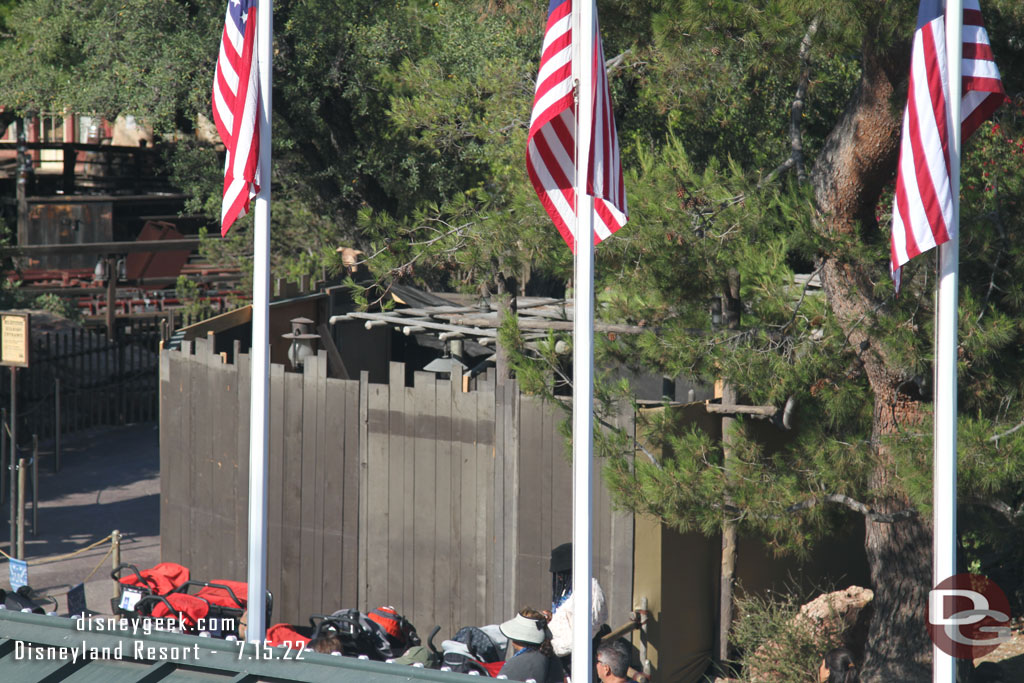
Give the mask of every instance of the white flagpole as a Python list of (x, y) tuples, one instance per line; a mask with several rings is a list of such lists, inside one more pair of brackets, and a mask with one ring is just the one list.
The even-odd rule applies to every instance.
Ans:
[(269, 426), (269, 327), (270, 261), (271, 169), (272, 71), (273, 7), (272, 0), (260, 0), (257, 11), (257, 52), (260, 94), (259, 127), (259, 174), (260, 190), (257, 196), (254, 214), (254, 276), (252, 314), (250, 434), (248, 561), (248, 608), (246, 641), (262, 644), (266, 630), (266, 579), (267, 487)]
[(594, 0), (574, 1), (574, 72), (577, 76), (577, 115), (575, 192), (577, 199), (576, 251), (575, 256), (573, 435), (573, 565), (572, 573), (574, 606), (571, 678), (574, 683), (590, 683), (592, 678), (591, 647), (592, 558), (591, 545), (592, 512), (593, 372), (593, 229), (594, 201), (586, 192), (593, 123)]
[[(949, 85), (950, 137), (950, 180), (953, 205), (953, 223), (950, 239), (939, 247), (939, 282), (936, 318), (933, 503), (933, 586), (956, 573), (957, 449), (957, 385), (959, 211), (961, 140), (961, 115), (962, 31), (963, 9), (962, 0), (947, 0), (945, 21)], [(956, 667), (954, 657), (933, 646), (933, 683), (956, 683)]]

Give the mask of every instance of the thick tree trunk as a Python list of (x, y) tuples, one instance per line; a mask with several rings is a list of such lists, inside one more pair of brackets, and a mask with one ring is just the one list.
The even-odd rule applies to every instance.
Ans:
[[(928, 594), (931, 584), (931, 521), (915, 516), (888, 523), (866, 519), (865, 547), (875, 593), (873, 618), (869, 630), (863, 670), (860, 679), (864, 683), (880, 683), (892, 681), (930, 681), (931, 646), (925, 617)], [(877, 392), (874, 420), (874, 438), (877, 460), (870, 486), (875, 491), (898, 490), (898, 482), (893, 481), (895, 467), (883, 442), (884, 438), (899, 428), (901, 419), (905, 424), (921, 422), (922, 412), (918, 404), (899, 400), (894, 392)], [(903, 496), (897, 494), (872, 502), (875, 511), (889, 513), (907, 509), (910, 502)]]
[[(884, 186), (893, 176), (898, 154), (899, 130), (898, 108), (893, 103), (896, 79), (905, 77), (905, 45), (881, 55), (871, 43), (864, 44), (863, 76), (858, 91), (826, 142), (812, 172), (822, 231), (830, 236), (852, 238), (863, 243), (884, 241), (875, 217), (878, 199)], [(914, 516), (887, 523), (867, 519), (865, 545), (875, 593), (874, 612), (861, 679), (865, 683), (930, 681), (931, 647), (925, 621), (928, 591), (931, 585), (931, 530), (929, 521)], [(885, 277), (884, 264), (861, 264), (845, 256), (827, 255), (823, 259), (822, 280), (830, 306), (858, 356), (875, 396), (873, 439), (875, 462), (869, 485), (874, 494), (866, 502), (877, 512), (895, 512), (909, 508), (909, 502), (901, 489), (885, 439), (904, 425), (920, 423), (924, 410), (919, 403), (899, 394), (898, 387), (907, 379), (905, 371), (887, 358), (887, 351), (872, 334), (873, 320), (885, 302), (874, 297), (874, 278)]]

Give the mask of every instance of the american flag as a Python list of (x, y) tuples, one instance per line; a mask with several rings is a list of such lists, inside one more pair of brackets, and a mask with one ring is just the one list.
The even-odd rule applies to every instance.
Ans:
[[(922, 0), (913, 44), (907, 106), (905, 111), (894, 201), (890, 267), (898, 290), (900, 282), (900, 268), (915, 256), (949, 240), (953, 229), (953, 199), (949, 171), (950, 167), (949, 132), (952, 124), (947, 106), (949, 91), (945, 39), (945, 0)], [(993, 57), (977, 0), (964, 0), (963, 26), (961, 131), (964, 141), (1007, 99)]]
[[(576, 125), (572, 65), (572, 0), (551, 0), (536, 86), (527, 146), (527, 171), (536, 192), (547, 212), (569, 247), (575, 252), (575, 161)], [(598, 243), (624, 225), (628, 219), (625, 191), (619, 157), (619, 148), (609, 92), (603, 51), (595, 11), (592, 29), (594, 36), (594, 90), (589, 96), (594, 108), (593, 134), (588, 146), (590, 158), (587, 194), (595, 198), (594, 243)]]
[(229, 0), (216, 68), (212, 98), (214, 118), (218, 132), (227, 150), (221, 220), (221, 234), (226, 235), (234, 221), (247, 213), (251, 201), (259, 192), (258, 150), (259, 146), (259, 88), (257, 60), (255, 55), (257, 0)]

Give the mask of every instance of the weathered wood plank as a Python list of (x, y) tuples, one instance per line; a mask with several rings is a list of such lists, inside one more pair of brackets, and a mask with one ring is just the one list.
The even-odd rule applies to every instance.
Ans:
[[(270, 427), (269, 432), (267, 489), (268, 526), (267, 589), (272, 593), (275, 603), (274, 614), (281, 615), (284, 605), (284, 584), (283, 580), (284, 566), (293, 559), (285, 555), (288, 549), (287, 540), (291, 534), (286, 528), (285, 512), (286, 456), (285, 423), (287, 390), (285, 367), (280, 364), (271, 364), (269, 397)], [(250, 356), (246, 355), (244, 365), (248, 368)], [(248, 463), (248, 448), (244, 459)], [(275, 621), (282, 617), (276, 616)]]
[(210, 393), (216, 404), (212, 408), (211, 417), (217, 421), (219, 428), (214, 431), (212, 460), (214, 495), (211, 501), (216, 521), (215, 533), (220, 541), (217, 551), (214, 555), (215, 563), (211, 579), (219, 578), (238, 580), (244, 578), (244, 572), (238, 570), (241, 559), (236, 554), (234, 540), (236, 531), (235, 516), (235, 501), (238, 495), (237, 484), (237, 451), (235, 442), (236, 432), (226, 427), (238, 423), (238, 412), (236, 374), (233, 368), (223, 365), (216, 356), (217, 364), (209, 366)]
[(535, 402), (529, 402), (521, 411), (521, 426), (523, 431), (520, 454), (520, 490), (518, 498), (520, 536), (517, 563), (520, 572), (517, 582), (516, 603), (538, 605), (538, 609), (545, 608), (548, 601), (538, 602), (538, 585), (545, 585), (540, 572), (542, 561), (540, 555), (544, 549), (550, 550), (551, 535), (550, 500), (551, 487), (549, 454), (544, 450), (544, 439), (546, 435), (546, 426)]
[(323, 473), (324, 499), (322, 507), (323, 514), (322, 589), (321, 610), (329, 612), (342, 607), (354, 607), (355, 603), (344, 604), (342, 600), (343, 576), (343, 561), (346, 550), (343, 536), (345, 493), (344, 471), (345, 467), (344, 432), (346, 424), (345, 385), (344, 381), (324, 378), (320, 381), (323, 388), (323, 398), (319, 407), (322, 434), (320, 451), (324, 464)]
[(410, 603), (405, 592), (406, 546), (405, 528), (407, 491), (406, 484), (406, 473), (409, 468), (406, 450), (406, 420), (405, 407), (404, 365), (391, 362), (389, 385), (389, 409), (390, 419), (388, 437), (389, 460), (388, 483), (384, 488), (384, 497), (379, 500), (386, 500), (388, 525), (386, 536), (388, 545), (387, 582), (387, 604), (403, 609)]
[(338, 425), (342, 432), (338, 437), (338, 442), (342, 449), (342, 528), (341, 605), (359, 606), (360, 548), (360, 508), (361, 482), (365, 480), (362, 467), (360, 387), (360, 380), (341, 380), (337, 382), (340, 389), (340, 395), (344, 397), (344, 420)]
[(367, 423), (367, 454), (366, 493), (360, 497), (365, 509), (364, 518), (367, 530), (361, 539), (361, 547), (365, 548), (366, 565), (365, 582), (365, 595), (359, 606), (365, 609), (375, 606), (389, 604), (391, 575), (390, 551), (393, 545), (389, 536), (389, 501), (391, 496), (390, 477), (390, 386), (373, 384), (366, 386), (368, 400)]
[(301, 553), (303, 465), (303, 378), (301, 374), (285, 372), (283, 377), (285, 390), (284, 402), (283, 441), (284, 445), (282, 511), (282, 540), (280, 552), (282, 561), (281, 580), (281, 620), (290, 623), (301, 623), (309, 616), (302, 613), (303, 594), (305, 590), (301, 578)]
[(412, 539), (406, 550), (413, 549), (412, 578), (413, 591), (412, 600), (402, 607), (409, 613), (414, 624), (419, 622), (424, 624), (435, 619), (433, 598), (435, 581), (434, 566), (436, 538), (436, 480), (437, 470), (436, 443), (436, 375), (428, 372), (415, 372), (412, 392), (413, 436), (413, 507), (406, 523), (412, 526)]
[(212, 453), (212, 437), (215, 427), (215, 419), (211, 412), (208, 372), (209, 366), (206, 362), (209, 348), (206, 340), (196, 339), (196, 354), (192, 371), (192, 432), (190, 436), (190, 452), (194, 454), (195, 462), (192, 472), (192, 482), (193, 500), (189, 539), (189, 569), (197, 576), (212, 576), (211, 549), (217, 541), (210, 506), (215, 491), (212, 479), (213, 464)]
[(435, 524), (434, 547), (434, 580), (432, 588), (433, 619), (448, 633), (453, 633), (455, 628), (453, 609), (454, 598), (451, 592), (451, 576), (453, 567), (458, 561), (457, 557), (453, 558), (453, 501), (452, 490), (453, 458), (457, 452), (452, 442), (452, 392), (449, 380), (436, 382), (436, 415), (435, 432), (436, 464), (434, 476), (435, 498), (434, 516)]
[(476, 456), (477, 460), (476, 485), (478, 490), (476, 511), (477, 523), (476, 547), (486, 561), (487, 570), (477, 575), (476, 590), (471, 594), (481, 607), (489, 613), (483, 616), (493, 622), (499, 619), (500, 606), (494, 604), (494, 600), (489, 600), (489, 591), (494, 588), (495, 551), (492, 536), (494, 529), (494, 502), (495, 498), (494, 481), (495, 466), (494, 462), (495, 404), (493, 390), (489, 392), (477, 392)]
[(319, 593), (322, 587), (319, 576), (321, 568), (316, 564), (316, 550), (323, 545), (317, 539), (317, 525), (322, 513), (317, 507), (318, 483), (316, 429), (317, 424), (316, 385), (318, 380), (315, 364), (311, 358), (304, 367), (302, 375), (301, 472), (302, 489), (299, 496), (302, 502), (300, 513), (300, 553), (297, 559), (301, 585), (299, 605), (300, 613), (309, 614), (320, 611)]
[(476, 595), (477, 576), (487, 571), (486, 556), (477, 549), (477, 471), (476, 438), (476, 394), (460, 393), (453, 395), (453, 413), (457, 418), (453, 427), (453, 438), (461, 463), (458, 474), (459, 493), (458, 520), (454, 527), (459, 563), (457, 574), (457, 588), (452, 594), (464, 597), (455, 604), (457, 622), (464, 624), (485, 624), (485, 606), (470, 598)]
[(518, 609), (514, 597), (515, 586), (518, 578), (516, 559), (521, 526), (516, 501), (522, 489), (520, 482), (521, 464), (520, 456), (521, 452), (520, 443), (521, 420), (518, 385), (514, 382), (510, 381), (503, 384), (506, 416), (506, 428), (503, 440), (505, 444), (505, 489), (504, 499), (506, 519), (506, 532), (504, 538), (504, 563), (512, 572), (503, 583), (502, 606), (507, 614), (512, 614)]
[(191, 365), (181, 352), (164, 351), (161, 355), (161, 378), (166, 367), (167, 382), (161, 382), (163, 396), (162, 405), (160, 439), (161, 491), (161, 561), (183, 562), (182, 552), (185, 516), (190, 505), (189, 469), (192, 462), (191, 454), (187, 450), (187, 435), (191, 432), (189, 403), (191, 382), (190, 377)]
[(325, 575), (328, 571), (324, 561), (325, 545), (327, 534), (325, 507), (328, 493), (326, 475), (327, 458), (329, 450), (326, 441), (326, 422), (325, 418), (326, 402), (327, 358), (325, 352), (319, 352), (315, 360), (315, 371), (316, 379), (313, 411), (315, 416), (315, 439), (316, 481), (314, 500), (315, 510), (314, 518), (315, 530), (315, 537), (320, 540), (314, 544), (313, 560), (315, 581), (313, 601), (315, 611), (323, 613), (328, 605), (335, 604), (336, 597), (325, 599), (323, 591), (326, 582)]
[[(235, 397), (236, 429), (234, 430), (233, 459), (235, 466), (234, 521), (233, 549), (236, 559), (235, 575), (240, 580), (247, 580), (248, 570), (248, 534), (249, 438), (251, 382), (250, 369), (247, 355), (243, 357), (240, 351), (241, 343), (236, 340), (233, 345), (233, 363), (229, 366), (237, 389)], [(271, 541), (269, 527), (266, 542), (269, 549)], [(268, 488), (274, 484), (268, 480)], [(268, 591), (270, 583), (268, 575)], [(228, 425), (222, 427), (227, 429)]]
[[(493, 469), (491, 483), (492, 514), (489, 524), (492, 552), (489, 565), (492, 579), (489, 583), (490, 599), (490, 610), (492, 614), (500, 615), (507, 611), (505, 607), (505, 595), (507, 588), (506, 581), (516, 573), (506, 566), (504, 540), (507, 534), (506, 517), (511, 519), (514, 515), (507, 514), (506, 500), (507, 496), (505, 463), (506, 415), (503, 386), (496, 386), (493, 390), (495, 423), (494, 428)], [(496, 620), (504, 620), (499, 615)]]

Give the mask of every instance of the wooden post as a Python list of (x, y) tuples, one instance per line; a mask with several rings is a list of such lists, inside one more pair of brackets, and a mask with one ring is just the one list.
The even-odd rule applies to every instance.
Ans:
[(27, 477), (27, 466), (23, 459), (19, 459), (18, 464), (18, 483), (17, 492), (18, 504), (17, 508), (18, 512), (17, 519), (17, 550), (16, 557), (19, 559), (25, 559), (24, 551), (25, 539), (25, 512)]
[(9, 463), (6, 433), (6, 409), (0, 409), (0, 505), (4, 502), (6, 498), (7, 479), (9, 468)]
[[(111, 554), (112, 558), (112, 569), (116, 570), (121, 563), (120, 540), (120, 531), (115, 529), (111, 533), (111, 538), (112, 550)], [(116, 598), (120, 597), (120, 583), (115, 579), (113, 589), (113, 597)]]
[[(18, 457), (17, 430), (17, 367), (11, 365), (10, 369), (11, 379), (10, 385), (11, 399), (10, 427), (8, 432), (10, 440), (10, 456), (13, 469), (11, 475), (11, 549), (14, 557), (22, 558), (17, 549), (23, 545), (18, 543), (18, 534), (20, 519), (18, 513), (20, 502), (18, 486), (21, 478), (21, 462)], [(15, 469), (19, 474), (15, 478)]]
[(7, 455), (9, 481), (9, 523), (10, 531), (9, 535), (10, 543), (9, 553), (12, 557), (16, 557), (16, 531), (17, 507), (16, 482), (17, 458), (13, 443), (9, 438), (9, 432), (7, 428), (7, 410), (2, 409), (2, 424), (0, 428), (3, 432), (4, 443), (8, 444)]
[[(735, 521), (725, 521), (722, 526), (720, 593), (720, 599), (716, 655), (720, 669), (725, 672), (729, 658), (729, 635), (733, 612), (733, 590), (737, 550), (737, 531)], [(738, 270), (730, 270), (724, 283), (722, 302), (723, 312), (727, 329), (736, 331), (740, 326), (740, 280)], [(735, 416), (723, 416), (721, 424), (723, 453), (723, 466), (727, 480), (735, 465), (733, 451), (733, 432), (737, 426)], [(734, 387), (723, 381), (720, 388), (721, 404), (726, 405), (736, 405), (738, 401)], [(727, 505), (731, 504), (731, 497), (726, 493), (723, 502)]]
[(53, 471), (56, 473), (60, 471), (61, 465), (61, 383), (59, 377), (55, 379), (55, 420), (54, 443), (54, 462)]
[(108, 276), (106, 292), (106, 316), (107, 338), (112, 341), (115, 337), (116, 313), (117, 279), (117, 258), (110, 256), (106, 257)]
[(38, 466), (39, 460), (38, 435), (33, 433), (32, 473), (32, 509), (33, 513), (32, 528), (34, 537), (38, 535), (38, 474), (39, 470)]

